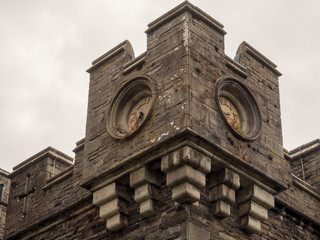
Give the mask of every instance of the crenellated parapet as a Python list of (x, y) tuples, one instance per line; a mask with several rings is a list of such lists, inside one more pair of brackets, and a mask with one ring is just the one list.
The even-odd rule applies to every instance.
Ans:
[[(136, 58), (129, 42), (125, 41), (94, 61), (88, 71), (90, 75), (90, 84), (86, 135), (84, 147), (85, 151), (81, 183), (83, 187), (94, 193), (93, 204), (100, 209), (100, 217), (106, 220), (107, 228), (112, 231), (125, 230), (137, 216), (133, 215), (132, 206), (139, 206), (139, 225), (150, 219), (158, 222), (160, 214), (165, 215), (166, 207), (184, 208), (187, 214), (189, 208), (202, 206), (209, 209), (209, 216), (216, 218), (234, 218), (239, 220), (238, 227), (252, 233), (262, 231), (261, 223), (268, 219), (268, 210), (274, 206), (274, 196), (286, 189), (291, 181), (290, 168), (283, 154), (278, 82), (279, 73), (275, 64), (245, 41), (239, 46), (235, 59), (226, 56), (224, 49), (224, 26), (200, 9), (186, 1), (149, 24), (147, 31), (147, 51)], [(163, 196), (171, 197), (168, 205), (163, 202)], [(127, 189), (125, 197), (121, 195), (119, 189)], [(107, 197), (109, 191), (112, 197)]]
[[(49, 147), (16, 166), (11, 174), (4, 176), (11, 182), (6, 225), (6, 239), (115, 239), (119, 240), (174, 239), (198, 240), (223, 239), (266, 239), (270, 240), (289, 239), (319, 239), (320, 233), (319, 159), (320, 143), (318, 139), (288, 152), (283, 149), (279, 88), (279, 78), (281, 74), (274, 63), (247, 42), (241, 42), (234, 59), (226, 55), (224, 37), (226, 33), (222, 24), (188, 1), (184, 2), (150, 23), (146, 31), (147, 47), (145, 52), (136, 57), (129, 41), (125, 40), (95, 60), (87, 71), (90, 75), (86, 129), (84, 139), (77, 142), (75, 160), (53, 148)], [(6, 204), (1, 200), (1, 211)]]

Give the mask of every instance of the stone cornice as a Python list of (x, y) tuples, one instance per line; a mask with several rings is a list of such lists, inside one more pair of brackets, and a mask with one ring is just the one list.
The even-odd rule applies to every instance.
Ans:
[(288, 158), (291, 160), (295, 159), (299, 157), (302, 157), (306, 155), (311, 153), (312, 152), (317, 150), (320, 149), (320, 139), (316, 139), (316, 140), (310, 142), (292, 150), (288, 152)]
[(278, 76), (279, 76), (283, 75), (276, 69), (277, 67), (277, 65), (275, 64), (261, 53), (257, 50), (251, 46), (251, 45), (244, 41), (244, 42), (241, 43), (237, 51), (237, 54), (236, 58), (241, 54), (246, 52), (247, 53), (261, 63), (268, 68)]
[(76, 141), (76, 146), (73, 150), (73, 151), (76, 155), (79, 151), (84, 149), (85, 139), (84, 137), (83, 139), (82, 139), (77, 142)]
[(148, 24), (148, 28), (145, 32), (148, 34), (152, 32), (175, 17), (179, 15), (184, 12), (189, 12), (195, 17), (207, 23), (207, 24), (215, 29), (222, 34), (225, 35), (226, 33), (223, 29), (224, 26), (219, 22), (200, 9), (189, 2), (185, 1), (179, 5), (160, 17)]
[(301, 179), (298, 177), (292, 174), (293, 179), (293, 183), (294, 185), (318, 200), (319, 202), (320, 200), (320, 195), (314, 190), (317, 190), (317, 187), (314, 187)]
[(0, 168), (0, 175), (5, 176), (3, 177), (8, 177), (8, 176), (10, 173), (5, 170)]
[(131, 61), (127, 63), (123, 66), (124, 70), (123, 69), (123, 74), (125, 74), (131, 71), (135, 68), (143, 64), (144, 64), (145, 60), (145, 57), (147, 52), (145, 52), (143, 53)]
[(134, 52), (132, 47), (129, 41), (127, 40), (124, 41), (113, 48), (98, 58), (92, 62), (92, 66), (86, 71), (89, 73), (90, 73), (99, 66), (107, 61), (116, 55), (122, 53), (120, 52), (125, 52), (129, 53), (134, 59)]
[(141, 150), (135, 154), (114, 165), (109, 167), (103, 174), (97, 178), (93, 178), (81, 183), (81, 186), (91, 191), (95, 191), (120, 178), (123, 176), (132, 172), (155, 160), (160, 158), (182, 147), (187, 146), (194, 148), (205, 155), (211, 158), (212, 164), (217, 171), (218, 168), (227, 167), (239, 174), (245, 179), (256, 184), (271, 193), (275, 194), (284, 190), (288, 187), (283, 183), (274, 179), (261, 170), (249, 164), (225, 149), (204, 139), (191, 129), (189, 127), (181, 130), (175, 136), (165, 141), (159, 145), (151, 146)]
[(20, 172), (31, 165), (32, 164), (34, 164), (39, 161), (47, 157), (50, 157), (62, 162), (68, 165), (72, 165), (73, 163), (73, 158), (50, 146), (48, 147), (36, 154), (19, 164), (14, 167), (12, 173), (10, 173), (8, 177), (11, 178), (15, 176)]
[(46, 181), (46, 185), (43, 188), (43, 190), (45, 190), (58, 183), (64, 180), (65, 178), (70, 177), (71, 177), (73, 173), (74, 165), (72, 165), (53, 177), (49, 179)]
[(247, 78), (246, 67), (243, 66), (239, 63), (227, 56), (225, 56), (226, 60), (226, 66), (228, 67), (242, 76), (242, 77)]

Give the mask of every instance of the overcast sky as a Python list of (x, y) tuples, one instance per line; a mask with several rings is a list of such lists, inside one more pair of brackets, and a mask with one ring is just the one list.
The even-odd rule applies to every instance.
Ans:
[[(84, 137), (86, 117), (89, 76), (86, 72), (92, 61), (126, 39), (130, 41), (137, 56), (146, 50), (146, 36), (144, 32), (147, 28), (147, 24), (182, 2), (182, 0), (101, 0), (0, 0), (0, 108), (1, 112), (0, 125), (0, 167), (11, 172), (13, 167), (46, 147), (52, 146), (74, 157), (73, 150), (76, 142)], [(226, 54), (233, 58), (240, 43), (245, 40), (271, 60), (278, 65), (278, 69), (283, 75), (280, 80), (281, 105), (284, 146), (289, 150), (320, 137), (320, 109), (319, 104), (320, 96), (320, 0), (301, 1), (281, 0), (194, 0), (190, 1), (224, 25), (227, 32), (226, 39)]]

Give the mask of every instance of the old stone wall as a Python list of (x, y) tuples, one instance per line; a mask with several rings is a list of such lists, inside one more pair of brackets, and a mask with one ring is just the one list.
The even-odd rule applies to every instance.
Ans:
[[(287, 209), (278, 202), (275, 208), (269, 211), (269, 219), (262, 223), (262, 229), (260, 234), (251, 234), (241, 229), (238, 214), (238, 208), (236, 203), (231, 209), (231, 216), (224, 218), (214, 216), (212, 210), (212, 204), (209, 199), (209, 191), (204, 191), (201, 195), (201, 199), (199, 203), (183, 207), (175, 204), (171, 197), (171, 191), (165, 184), (165, 178), (161, 180), (160, 197), (158, 205), (159, 209), (158, 214), (151, 218), (142, 218), (139, 212), (139, 204), (132, 200), (129, 205), (129, 225), (125, 230), (117, 232), (113, 232), (106, 229), (106, 223), (103, 219), (99, 218), (99, 210), (91, 204), (90, 200), (84, 201), (71, 209), (65, 209), (62, 214), (57, 216), (49, 221), (52, 225), (39, 225), (37, 228), (25, 233), (26, 239), (32, 239), (37, 240), (44, 239), (48, 240), (67, 239), (108, 239), (113, 240), (130, 239), (139, 240), (200, 239), (207, 240), (211, 239), (226, 240), (289, 240), (293, 239), (316, 240), (320, 239), (319, 229), (311, 225), (302, 218)], [(22, 236), (13, 239), (23, 239)]]
[[(129, 42), (125, 42), (118, 47), (118, 51), (109, 51), (106, 55), (110, 56), (96, 67), (97, 62), (88, 70), (90, 73), (90, 84), (85, 151), (87, 155), (82, 180), (89, 183), (92, 179), (113, 168), (114, 166), (124, 164), (129, 157), (142, 151), (154, 147), (182, 131), (188, 124), (188, 105), (186, 100), (188, 94), (186, 61), (187, 61), (184, 31), (185, 13), (170, 21), (170, 24), (161, 26), (155, 30), (148, 32), (147, 51), (142, 58), (141, 63), (136, 67), (134, 61), (130, 62), (134, 56)], [(112, 100), (123, 85), (136, 77), (148, 77), (154, 86), (156, 93), (156, 97), (154, 109), (151, 117), (142, 130), (136, 134), (134, 138), (128, 138), (119, 141), (112, 138), (107, 131), (106, 124), (107, 126), (108, 113)]]
[[(189, 22), (190, 38), (190, 67), (191, 105), (192, 127), (197, 133), (206, 139), (229, 151), (251, 166), (259, 169), (276, 179), (286, 184), (291, 181), (289, 163), (285, 161), (283, 155), (281, 122), (278, 75), (282, 75), (275, 68), (277, 67), (260, 53), (244, 41), (239, 47), (235, 61), (234, 61), (224, 54), (223, 39), (223, 32), (219, 31), (206, 23), (196, 18)], [(260, 109), (262, 120), (262, 124), (261, 135), (255, 141), (247, 143), (234, 137), (229, 131), (218, 111), (215, 101), (215, 91), (216, 81), (223, 77), (234, 77), (246, 85), (256, 100)]]
[[(278, 78), (280, 74), (273, 63), (246, 42), (240, 45), (234, 60), (224, 54), (224, 26), (190, 3), (186, 1), (149, 24), (147, 31), (147, 51), (136, 58), (129, 41), (124, 41), (94, 61), (88, 70), (90, 77), (86, 133), (85, 138), (76, 143), (74, 163), (70, 157), (50, 147), (18, 165), (10, 175), (11, 183), (6, 226), (6, 239), (32, 239), (36, 240), (65, 239), (126, 239), (145, 240), (149, 239), (228, 240), (267, 240), (296, 239), (319, 240), (320, 197), (310, 184), (318, 184), (318, 151), (309, 151), (304, 157), (308, 182), (301, 181), (299, 169), (292, 154), (285, 154), (282, 145), (282, 135)], [(236, 79), (229, 87), (234, 89), (234, 96), (241, 104), (237, 106), (250, 116), (244, 118), (249, 128), (259, 126), (259, 131), (253, 139), (245, 138), (243, 132), (232, 132), (233, 127), (226, 122), (217, 98), (217, 87), (223, 79)], [(136, 95), (147, 90), (153, 94), (143, 96), (154, 100), (149, 117), (140, 128), (124, 127), (138, 103), (127, 106)], [(133, 91), (127, 86), (143, 78), (148, 88), (141, 84)], [(290, 161), (295, 175), (291, 176)], [(116, 104), (120, 105), (114, 112), (112, 107)], [(254, 113), (242, 109), (249, 107)], [(242, 87), (238, 93), (237, 83)], [(121, 99), (123, 93), (129, 96)]]
[(10, 184), (10, 180), (8, 176), (10, 174), (4, 170), (0, 169), (0, 185), (1, 191), (0, 200), (1, 198), (0, 205), (0, 239), (3, 239), (5, 226), (7, 210), (7, 207), (9, 198)]
[[(28, 160), (28, 162), (10, 174), (11, 182), (11, 189), (8, 206), (6, 229), (6, 236), (11, 236), (19, 231), (24, 232), (33, 227), (35, 223), (39, 224), (45, 219), (50, 219), (50, 216), (60, 213), (61, 210), (70, 208), (75, 204), (81, 202), (82, 199), (86, 197), (86, 191), (79, 187), (79, 176), (73, 175), (74, 166), (72, 164), (72, 160), (58, 151), (52, 148), (48, 148)], [(61, 162), (56, 164), (62, 172), (52, 176), (52, 171), (47, 172), (50, 167), (51, 171), (54, 160)], [(26, 191), (26, 176), (30, 175), (27, 192)], [(24, 203), (26, 200), (26, 206), (24, 211)], [(75, 160), (79, 161), (78, 156)]]
[(320, 188), (320, 141), (318, 138), (317, 140), (302, 146), (289, 152), (289, 156), (291, 161), (291, 167), (292, 173), (312, 186)]

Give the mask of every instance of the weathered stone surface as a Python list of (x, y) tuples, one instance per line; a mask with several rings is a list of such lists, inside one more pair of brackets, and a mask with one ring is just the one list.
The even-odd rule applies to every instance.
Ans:
[(160, 200), (159, 199), (159, 189), (153, 185), (147, 183), (135, 189), (134, 200), (139, 203), (140, 203), (148, 199)]
[(153, 216), (157, 214), (158, 209), (157, 206), (157, 202), (151, 199), (148, 199), (140, 203), (140, 213), (143, 217), (148, 218)]
[(268, 218), (268, 210), (264, 207), (257, 203), (249, 200), (249, 201), (239, 204), (239, 216), (249, 215), (261, 221), (267, 220)]
[(192, 148), (188, 146), (185, 146), (179, 150), (167, 155), (162, 158), (161, 165), (161, 170), (166, 173), (171, 171), (185, 164), (192, 166), (193, 168), (198, 170), (204, 173), (209, 173), (211, 169), (211, 159), (203, 154)]
[(186, 228), (187, 234), (187, 238), (185, 239), (192, 240), (210, 240), (210, 232), (208, 231), (203, 228), (191, 223), (188, 223)]
[(127, 216), (128, 212), (128, 204), (127, 202), (117, 198), (114, 199), (100, 206), (100, 209), (99, 216), (104, 219), (107, 219), (119, 213), (125, 213)]
[(119, 231), (127, 227), (128, 226), (128, 222), (127, 217), (121, 214), (117, 214), (108, 219), (106, 225), (107, 229), (108, 229), (112, 231)]
[(213, 205), (213, 214), (220, 217), (226, 217), (230, 216), (231, 212), (231, 208), (229, 203), (223, 201), (223, 200), (220, 200), (216, 201)]
[(251, 216), (244, 216), (240, 218), (240, 223), (242, 228), (249, 232), (253, 233), (257, 233), (261, 231), (261, 222), (258, 220)]
[(150, 183), (156, 185), (156, 186), (160, 186), (160, 174), (157, 172), (147, 168), (148, 167), (143, 167), (130, 174), (130, 185), (132, 188), (136, 188), (146, 183)]
[(248, 200), (252, 200), (258, 203), (267, 209), (273, 208), (274, 206), (274, 196), (265, 190), (258, 186), (254, 184), (246, 188), (245, 188), (239, 191), (237, 197), (237, 201), (240, 203)]
[(186, 182), (172, 188), (172, 199), (177, 202), (180, 203), (193, 203), (200, 200), (200, 189), (193, 185), (187, 182)]
[(226, 185), (222, 184), (220, 184), (212, 189), (212, 199), (213, 201), (222, 200), (229, 204), (233, 204), (235, 201), (235, 190), (232, 189)]
[(116, 184), (115, 182), (111, 184), (102, 188), (97, 191), (93, 193), (93, 204), (97, 206), (100, 206), (105, 203), (115, 198), (116, 198)]
[[(289, 163), (293, 160), (293, 172), (302, 177), (299, 161), (301, 156), (309, 169), (304, 169), (307, 182), (317, 184), (319, 179), (317, 170), (318, 148), (309, 153), (303, 152), (295, 159), (285, 158), (282, 143), (278, 72), (274, 64), (246, 42), (240, 44), (235, 61), (224, 54), (224, 31), (222, 25), (187, 1), (150, 25), (147, 34), (147, 51), (136, 59), (129, 41), (123, 42), (95, 61), (90, 69), (90, 83), (87, 122), (85, 139), (75, 148), (76, 158), (73, 166), (54, 164), (56, 155), (40, 157), (43, 161), (31, 159), (34, 163), (9, 175), (12, 181), (8, 204), (6, 233), (7, 240), (26, 239), (42, 240), (79, 239), (141, 240), (168, 239), (209, 239), (230, 240), (259, 239), (263, 240), (302, 239), (318, 240), (320, 235), (319, 228), (319, 197), (313, 187), (291, 176)], [(154, 84), (156, 103), (150, 117), (134, 136), (114, 140), (107, 131), (106, 124), (111, 103), (119, 90), (133, 78), (148, 76)], [(251, 142), (243, 142), (233, 135), (218, 111), (214, 93), (216, 82), (226, 76), (235, 77), (247, 87), (256, 100), (261, 112), (262, 130), (260, 137)], [(27, 214), (22, 216), (26, 174), (31, 176), (30, 188), (27, 194)], [(104, 183), (122, 183), (125, 191), (120, 191), (116, 185), (108, 191)], [(100, 206), (108, 204), (103, 215), (106, 220), (99, 217)], [(173, 184), (168, 187), (160, 170), (168, 176)], [(291, 188), (276, 196), (276, 205), (270, 193), (276, 194), (287, 187)], [(230, 205), (234, 202), (233, 191), (237, 191), (238, 205)], [(266, 215), (265, 209), (269, 209), (269, 218), (260, 222)], [(153, 181), (154, 173), (160, 173), (158, 180)], [(220, 188), (214, 198), (210, 193)], [(257, 234), (251, 235), (240, 228)], [(176, 179), (173, 173), (179, 173)], [(260, 189), (254, 185), (266, 187)], [(248, 184), (253, 184), (251, 189)]]
[(187, 165), (184, 165), (168, 173), (167, 174), (167, 184), (169, 187), (173, 187), (182, 183), (187, 182), (193, 184), (198, 187), (201, 188), (205, 186), (205, 174)]
[(209, 173), (211, 169), (211, 159), (203, 154), (192, 148), (188, 146), (184, 146), (186, 147), (183, 147), (181, 152), (180, 152), (182, 160), (182, 161), (196, 169), (204, 173)]
[(130, 201), (131, 199), (131, 197), (129, 193), (128, 194), (128, 189), (124, 186), (123, 185), (116, 182), (114, 182), (98, 190), (93, 193), (93, 204), (97, 206), (100, 206), (105, 203), (117, 197), (119, 197), (125, 199), (126, 201)]
[(223, 183), (224, 184), (235, 190), (237, 190), (240, 186), (240, 177), (238, 174), (231, 170), (227, 168), (224, 168), (218, 172), (212, 172), (208, 177), (208, 188), (210, 188), (214, 187)]
[(10, 179), (8, 176), (9, 174), (10, 173), (2, 169), (0, 169), (0, 205), (0, 239), (3, 239), (4, 237), (5, 224), (6, 220), (7, 207), (9, 198), (10, 183)]

